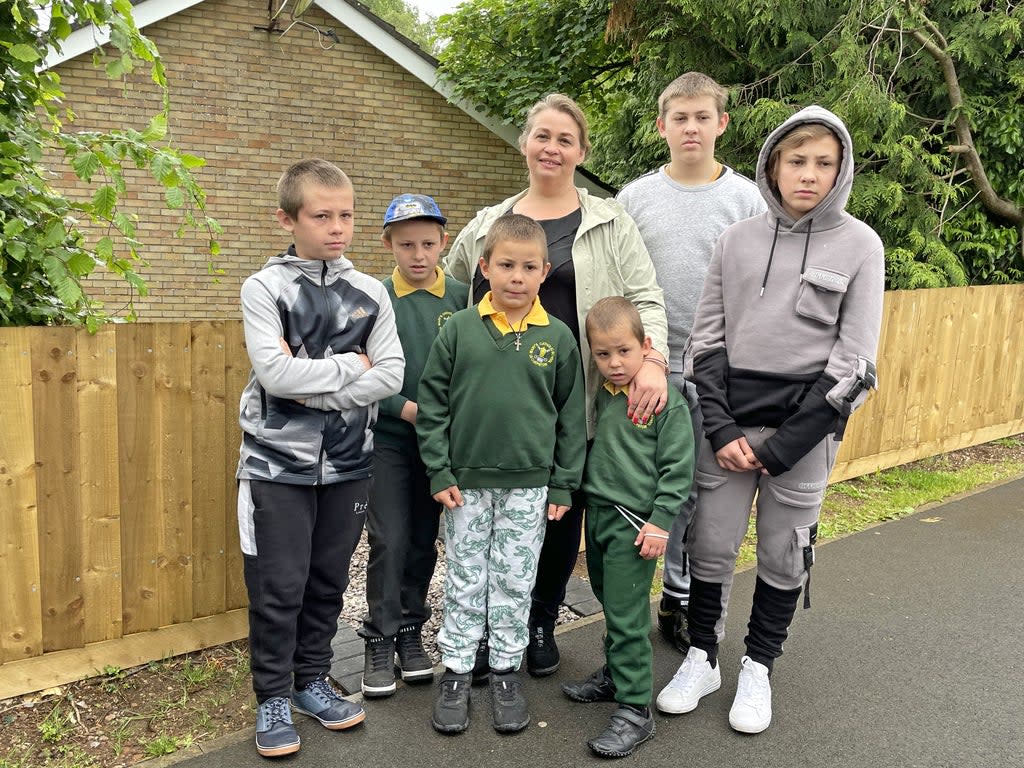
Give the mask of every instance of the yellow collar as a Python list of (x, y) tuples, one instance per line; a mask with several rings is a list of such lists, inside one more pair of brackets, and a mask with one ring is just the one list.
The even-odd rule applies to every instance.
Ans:
[(620, 394), (628, 394), (629, 390), (629, 386), (621, 387), (615, 385), (610, 381), (606, 380), (603, 385), (606, 390), (614, 396)]
[(443, 272), (440, 268), (435, 266), (435, 274), (436, 278), (434, 282), (431, 286), (424, 288), (418, 288), (411, 285), (402, 275), (397, 266), (392, 273), (392, 281), (396, 296), (400, 298), (419, 290), (424, 290), (442, 299), (445, 294), (445, 276)]
[[(510, 325), (504, 312), (495, 310), (491, 302), (491, 294), (489, 290), (478, 305), (478, 310), (482, 318), (490, 316), (496, 328), (504, 335), (517, 331)], [(535, 298), (531, 308), (520, 324), (519, 331), (530, 325), (544, 326), (550, 324), (549, 319), (538, 298)]]

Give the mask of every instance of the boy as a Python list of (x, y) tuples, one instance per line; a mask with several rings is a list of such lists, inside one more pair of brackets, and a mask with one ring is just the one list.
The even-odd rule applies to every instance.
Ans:
[(400, 390), (404, 364), (388, 294), (378, 281), (356, 271), (344, 254), (353, 232), (354, 192), (349, 178), (333, 164), (313, 158), (291, 165), (278, 180), (278, 223), (293, 236), (293, 244), (244, 282), (241, 292), (245, 339), (253, 370), (240, 402), (240, 423), (243, 433), (237, 476), (239, 480), (238, 515), (249, 607), (251, 668), (257, 703), (256, 747), (259, 754), (269, 757), (294, 753), (300, 746), (288, 703), (331, 730), (348, 729), (366, 718), (362, 708), (338, 695), (328, 679), (332, 644), (347, 582), (349, 562), (363, 526), (371, 468), (372, 426), (376, 417), (376, 401)]
[[(617, 198), (637, 224), (656, 269), (658, 281), (664, 291), (668, 319), (669, 381), (687, 397), (695, 436), (701, 435), (701, 419), (695, 389), (683, 377), (683, 353), (692, 328), (694, 313), (717, 237), (731, 224), (765, 211), (765, 204), (755, 184), (715, 158), (716, 142), (729, 125), (726, 90), (709, 76), (691, 71), (673, 80), (659, 96), (657, 126), (669, 149), (671, 162), (623, 187)], [(659, 626), (664, 636), (685, 654), (689, 646), (686, 619), (689, 585), (684, 546), (685, 526), (696, 503), (697, 485), (692, 485), (685, 512), (676, 518), (664, 559), (663, 594), (658, 613)]]
[(491, 288), (478, 305), (458, 312), (443, 326), (432, 348), (420, 382), (417, 432), (433, 495), (445, 507), (446, 555), (445, 616), (437, 639), (445, 668), (432, 717), (433, 728), (443, 733), (458, 733), (468, 729), (471, 676), (479, 640), (488, 631), (493, 724), (499, 732), (518, 732), (527, 726), (530, 717), (517, 673), (527, 644), (530, 597), (547, 519), (556, 521), (569, 509), (571, 492), (579, 487), (585, 456), (585, 435), (577, 428), (584, 421), (583, 370), (577, 346), (568, 326), (546, 313), (536, 296), (549, 268), (544, 229), (524, 215), (510, 214), (496, 219), (485, 241), (480, 267)]
[(701, 488), (690, 536), (691, 593), (688, 616), (692, 645), (684, 662), (656, 700), (659, 711), (687, 713), (721, 684), (718, 653), (736, 557), (756, 495), (757, 577), (736, 694), (728, 718), (733, 730), (756, 734), (768, 728), (772, 717), (770, 674), (787, 638), (801, 589), (808, 585), (821, 502), (847, 419), (875, 385), (875, 357), (879, 338), (884, 284), (884, 250), (876, 232), (844, 211), (854, 177), (852, 140), (840, 118), (814, 105), (794, 114), (768, 137), (758, 157), (757, 180), (769, 207), (768, 213), (733, 225), (719, 239), (697, 310), (687, 364), (699, 393), (706, 437), (699, 446), (696, 475)]
[(415, 431), (419, 379), (431, 345), (444, 322), (468, 302), (468, 286), (445, 275), (436, 265), (447, 242), (446, 221), (434, 199), (426, 195), (402, 194), (392, 200), (384, 216), (383, 243), (394, 255), (396, 266), (391, 277), (383, 281), (391, 300), (406, 361), (402, 391), (380, 402), (380, 416), (374, 428), (373, 473), (376, 481), (371, 485), (367, 521), (369, 552), (366, 588), (368, 608), (360, 634), (366, 639), (362, 691), (368, 697), (387, 697), (396, 691), (394, 664), (396, 648), (402, 679), (410, 683), (433, 681), (433, 666), (422, 645), (421, 628), (432, 614), (426, 596), (437, 559), (436, 545), (440, 508), (431, 495), (425, 469), (419, 455)]
[(652, 348), (636, 307), (624, 297), (609, 297), (596, 302), (586, 318), (586, 332), (592, 355), (605, 382), (596, 399), (597, 429), (585, 472), (587, 565), (594, 592), (603, 605), (606, 622), (605, 647), (606, 665), (582, 682), (563, 685), (564, 693), (579, 702), (615, 701), (619, 704), (604, 732), (587, 743), (594, 752), (605, 757), (625, 757), (654, 735), (655, 725), (649, 708), (653, 690), (649, 595), (658, 557), (665, 552), (668, 530), (688, 495), (692, 480), (694, 444), (690, 417), (683, 395), (670, 387), (667, 407), (646, 421), (635, 423), (627, 414), (629, 385)]

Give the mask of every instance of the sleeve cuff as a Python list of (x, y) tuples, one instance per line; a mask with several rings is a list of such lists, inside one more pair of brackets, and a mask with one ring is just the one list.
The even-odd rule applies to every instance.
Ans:
[(786, 465), (779, 459), (768, 445), (765, 444), (754, 450), (754, 454), (771, 476), (777, 476), (789, 470), (790, 466)]
[(571, 506), (572, 502), (571, 493), (568, 489), (558, 488), (548, 487), (548, 503), (551, 504), (567, 506)]

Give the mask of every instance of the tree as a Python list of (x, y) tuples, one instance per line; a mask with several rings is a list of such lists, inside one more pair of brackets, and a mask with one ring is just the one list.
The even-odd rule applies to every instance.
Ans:
[(437, 50), (437, 39), (434, 29), (434, 18), (428, 15), (425, 21), (421, 19), (417, 10), (403, 0), (364, 0), (367, 7), (376, 15), (384, 21), (390, 24), (401, 34), (418, 45), (421, 49), (430, 54), (435, 54)]
[[(85, 324), (92, 330), (108, 318), (100, 305), (85, 294), (80, 281), (99, 267), (112, 270), (145, 296), (146, 284), (134, 269), (141, 260), (141, 244), (135, 236), (136, 217), (119, 205), (127, 190), (126, 169), (146, 168), (164, 189), (166, 206), (182, 211), (181, 228), (199, 226), (209, 231), (211, 256), (217, 254), (217, 223), (205, 215), (205, 194), (189, 172), (205, 164), (202, 159), (177, 150), (166, 140), (169, 109), (168, 84), (156, 47), (139, 32), (132, 18), (130, 0), (50, 0), (45, 10), (31, 0), (6, 0), (0, 7), (0, 325)], [(163, 94), (162, 108), (142, 131), (128, 128), (107, 131), (69, 132), (73, 114), (63, 106), (58, 74), (40, 66), (47, 49), (58, 50), (77, 25), (110, 26), (112, 48), (118, 52), (106, 60), (105, 71), (113, 79), (123, 77), (142, 61)], [(95, 186), (90, 200), (74, 200), (54, 189), (49, 180), (54, 174), (45, 161), (59, 152), (79, 179)], [(101, 65), (101, 51), (95, 52), (94, 63)], [(131, 306), (126, 318), (135, 319)]]
[(764, 135), (799, 106), (818, 102), (841, 115), (853, 133), (858, 170), (849, 208), (874, 226), (887, 245), (889, 285), (895, 289), (1024, 280), (1024, 135), (1024, 3), (953, 0), (857, 0), (845, 5), (822, 0), (783, 0), (770, 4), (748, 0), (612, 0), (476, 0), (440, 22), (439, 33), (451, 40), (441, 54), (441, 72), (454, 83), (457, 94), (514, 123), (526, 107), (545, 93), (558, 89), (577, 97), (592, 119), (595, 149), (590, 167), (614, 183), (621, 183), (665, 161), (665, 149), (654, 128), (654, 104), (659, 92), (674, 76), (691, 69), (702, 70), (732, 89), (732, 124), (721, 144), (721, 155), (749, 176)]

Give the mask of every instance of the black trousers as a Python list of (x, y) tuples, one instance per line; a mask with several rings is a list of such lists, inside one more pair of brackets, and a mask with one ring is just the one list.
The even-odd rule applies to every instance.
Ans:
[(351, 556), (359, 541), (366, 514), (369, 478), (324, 486), (301, 486), (250, 480), (253, 521), (257, 554), (244, 557), (244, 573), (249, 599), (249, 637), (253, 688), (259, 703), (276, 696), (289, 696), (293, 685), (300, 688), (329, 671), (332, 654), (331, 646), (348, 581)]
[(572, 494), (572, 507), (559, 521), (547, 521), (544, 540), (538, 564), (537, 580), (532, 595), (530, 624), (553, 627), (557, 619), (559, 607), (565, 597), (567, 583), (578, 558), (585, 504), (583, 491)]
[(394, 637), (401, 627), (421, 625), (430, 618), (431, 610), (427, 602), (427, 594), (437, 559), (436, 541), (438, 534), (441, 506), (431, 495), (426, 471), (414, 443), (407, 446), (389, 445), (378, 440), (374, 450), (373, 471), (367, 526), (369, 549), (366, 589), (368, 608), (360, 634), (365, 637)]

